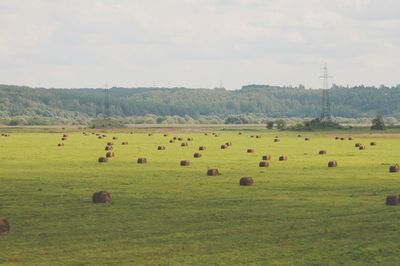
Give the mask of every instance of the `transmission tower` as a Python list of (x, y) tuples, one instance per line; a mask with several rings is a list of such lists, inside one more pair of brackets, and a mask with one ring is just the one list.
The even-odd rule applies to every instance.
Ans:
[(323, 78), (322, 100), (322, 104), (321, 113), (320, 117), (321, 121), (330, 121), (332, 120), (331, 107), (330, 97), (329, 86), (329, 78), (331, 78), (332, 77), (328, 75), (328, 69), (327, 64), (326, 62), (323, 68), (324, 73), (322, 77), (320, 78)]
[(108, 119), (110, 116), (110, 94), (109, 89), (107, 83), (105, 85), (105, 90), (104, 107), (104, 119)]

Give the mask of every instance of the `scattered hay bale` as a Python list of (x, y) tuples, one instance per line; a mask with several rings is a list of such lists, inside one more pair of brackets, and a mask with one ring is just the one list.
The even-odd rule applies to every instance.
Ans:
[(397, 164), (393, 165), (389, 167), (389, 172), (391, 173), (395, 173), (400, 171), (400, 166)]
[(303, 136), (300, 134), (298, 134), (297, 137), (300, 138)]
[(128, 142), (122, 142), (122, 145), (128, 145)]
[(172, 143), (176, 142), (172, 139), (168, 141), (170, 142), (168, 143)]
[(287, 161), (288, 159), (289, 158), (285, 155), (281, 155), (280, 157), (279, 155), (279, 161)]
[(354, 139), (352, 137), (348, 137), (349, 142), (350, 141)]
[(375, 142), (370, 142), (371, 147), (372, 146), (376, 146), (378, 144)]
[(165, 146), (161, 146), (161, 145), (157, 147), (157, 150), (165, 150), (166, 149)]
[(177, 137), (175, 136), (174, 135), (173, 140), (177, 140)]
[(98, 139), (102, 139), (103, 137), (102, 136), (98, 136)]
[(99, 163), (105, 163), (109, 160), (105, 157), (99, 157), (98, 160)]
[(238, 132), (238, 135), (242, 135), (242, 132)]
[(60, 147), (64, 146), (64, 143), (58, 143), (58, 145), (56, 146)]
[(208, 136), (208, 133), (204, 133), (205, 136)]
[(105, 151), (108, 151), (113, 150), (113, 146), (108, 145), (105, 147)]
[(183, 139), (184, 138), (178, 137), (178, 141), (182, 141)]
[(99, 191), (94, 193), (93, 192), (92, 199), (93, 203), (101, 203), (106, 204), (111, 202), (111, 195), (106, 191)]
[(323, 155), (327, 154), (327, 151), (325, 150), (320, 150), (319, 153), (319, 155)]
[(262, 160), (266, 161), (271, 160), (271, 155), (263, 155), (262, 158)]
[(343, 141), (346, 139), (342, 137), (342, 138), (339, 139)]
[(356, 142), (355, 147), (358, 148), (363, 145), (361, 143), (357, 143)]
[(259, 163), (259, 167), (269, 167), (269, 162), (267, 161), (260, 161)]
[(220, 175), (220, 173), (218, 169), (208, 169), (207, 172), (207, 176), (216, 176)]
[(152, 136), (154, 134), (150, 133), (149, 132), (148, 136)]
[(115, 143), (112, 142), (107, 142), (107, 146), (111, 146)]
[(252, 186), (254, 183), (254, 181), (252, 177), (242, 177), (240, 180), (240, 186)]
[(217, 134), (215, 134), (214, 137), (219, 137), (219, 135)]
[(164, 137), (167, 137), (169, 135), (167, 134), (163, 134)]
[(337, 161), (329, 161), (328, 163), (328, 167), (331, 168), (337, 167), (338, 163), (337, 165)]
[(114, 152), (109, 151), (109, 152), (106, 153), (106, 158), (108, 158), (115, 157), (115, 156)]
[(182, 142), (181, 145), (181, 147), (187, 147), (188, 145), (188, 143), (186, 142)]
[(254, 153), (254, 149), (247, 149), (247, 153)]
[(68, 139), (64, 137), (62, 139), (61, 137), (61, 141), (66, 141)]
[(400, 196), (398, 195), (390, 195), (386, 197), (386, 205), (390, 205), (394, 206), (396, 205), (400, 205)]
[(340, 138), (336, 136), (335, 139), (335, 140), (339, 140)]
[(103, 138), (107, 137), (107, 135), (103, 134), (102, 136)]
[(146, 164), (147, 163), (147, 159), (143, 157), (139, 158), (137, 160), (138, 165), (139, 164)]
[(68, 134), (63, 134), (63, 138), (68, 138)]
[(181, 160), (180, 162), (180, 166), (189, 166), (190, 165), (190, 161), (186, 160)]
[(365, 150), (366, 148), (366, 146), (362, 145), (360, 147), (359, 145), (359, 150)]
[(254, 138), (254, 135), (249, 136), (252, 138)]
[(206, 150), (206, 147), (205, 146), (201, 146), (200, 145), (199, 150), (202, 151)]
[(232, 146), (232, 142), (227, 142), (224, 144), (228, 147)]
[(256, 135), (257, 140), (258, 139), (262, 137), (260, 135)]
[(193, 139), (194, 138), (191, 137), (187, 138), (187, 141), (193, 141)]
[(194, 153), (194, 158), (201, 158), (202, 156), (202, 154), (200, 153)]
[(222, 149), (226, 149), (228, 147), (224, 144), (219, 147)]
[(112, 139), (115, 140), (119, 139), (118, 138), (114, 136)]
[(9, 222), (5, 219), (0, 217), (0, 235), (6, 235), (10, 233), (10, 226)]
[(275, 137), (274, 142), (280, 142), (280, 139), (276, 138)]
[(309, 141), (310, 139), (306, 137), (305, 140), (305, 141)]

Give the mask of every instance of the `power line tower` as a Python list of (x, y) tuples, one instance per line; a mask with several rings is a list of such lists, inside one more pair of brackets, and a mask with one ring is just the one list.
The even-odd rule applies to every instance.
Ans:
[(105, 90), (104, 107), (104, 119), (108, 119), (110, 116), (110, 94), (107, 82), (105, 85)]
[(330, 97), (329, 86), (329, 78), (331, 78), (332, 77), (328, 75), (328, 69), (327, 64), (326, 62), (323, 68), (324, 74), (320, 77), (323, 78), (322, 100), (322, 106), (321, 111), (320, 120), (325, 122), (330, 121), (332, 120), (331, 107)]

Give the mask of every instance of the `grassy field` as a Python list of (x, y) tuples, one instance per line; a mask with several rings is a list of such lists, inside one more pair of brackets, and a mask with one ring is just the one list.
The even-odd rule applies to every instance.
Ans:
[[(384, 205), (387, 194), (400, 193), (400, 174), (392, 174), (388, 172), (389, 165), (400, 161), (400, 134), (372, 135), (365, 133), (352, 134), (353, 140), (334, 140), (335, 135), (349, 137), (348, 133), (304, 133), (300, 139), (296, 133), (245, 131), (240, 135), (235, 131), (220, 131), (218, 138), (210, 134), (169, 132), (168, 138), (159, 133), (149, 136), (144, 133), (107, 133), (107, 139), (97, 139), (95, 135), (85, 136), (78, 132), (70, 133), (64, 147), (57, 147), (61, 137), (60, 133), (11, 133), (10, 137), (0, 137), (0, 216), (8, 219), (12, 227), (10, 235), (0, 236), (0, 264), (48, 264), (187, 265), (339, 265), (399, 265), (400, 207), (391, 207)], [(104, 146), (113, 136), (117, 136), (114, 146), (115, 158), (104, 164), (97, 163), (97, 157), (105, 155)], [(93, 204), (91, 198), (93, 191), (106, 190), (112, 195), (112, 204)], [(194, 137), (187, 147), (181, 147), (179, 142), (167, 143), (173, 136)], [(264, 154), (272, 154), (271, 167), (259, 169), (258, 164)], [(250, 187), (239, 187), (239, 178), (252, 175), (255, 184)], [(215, 177), (206, 176), (207, 168), (218, 168), (223, 175)], [(199, 146), (207, 146), (202, 158), (192, 158)], [(362, 152), (353, 146), (357, 142), (365, 144), (368, 148)], [(337, 160), (338, 168), (327, 168), (328, 160)], [(146, 157), (149, 163), (141, 165), (136, 163), (137, 157)], [(184, 159), (192, 161), (189, 167), (181, 167), (178, 163)], [(229, 148), (221, 151), (220, 145), (229, 141), (234, 144)], [(277, 161), (279, 155), (288, 155), (288, 162)], [(273, 136), (280, 134), (281, 142), (273, 143)], [(157, 151), (157, 145), (166, 145), (166, 151)], [(317, 155), (320, 149), (327, 149), (327, 155)], [(252, 155), (245, 152), (248, 147), (256, 150)], [(378, 146), (369, 146), (370, 141), (376, 141)], [(259, 140), (249, 135), (262, 135)], [(121, 141), (128, 141), (130, 145), (121, 145)], [(310, 137), (311, 141), (305, 141), (304, 136)]]

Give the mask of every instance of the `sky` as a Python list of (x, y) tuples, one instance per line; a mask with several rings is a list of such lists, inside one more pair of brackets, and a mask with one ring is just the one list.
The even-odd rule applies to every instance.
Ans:
[(155, 86), (166, 87), (214, 88), (222, 85), (228, 89), (239, 89), (246, 84), (293, 85), (303, 84), (308, 88), (320, 88), (323, 63), (327, 62), (333, 83), (341, 85), (382, 85), (395, 86), (400, 84), (400, 0), (157, 0), (20, 0), (0, 0), (0, 84), (68, 88), (116, 86), (127, 87)]

